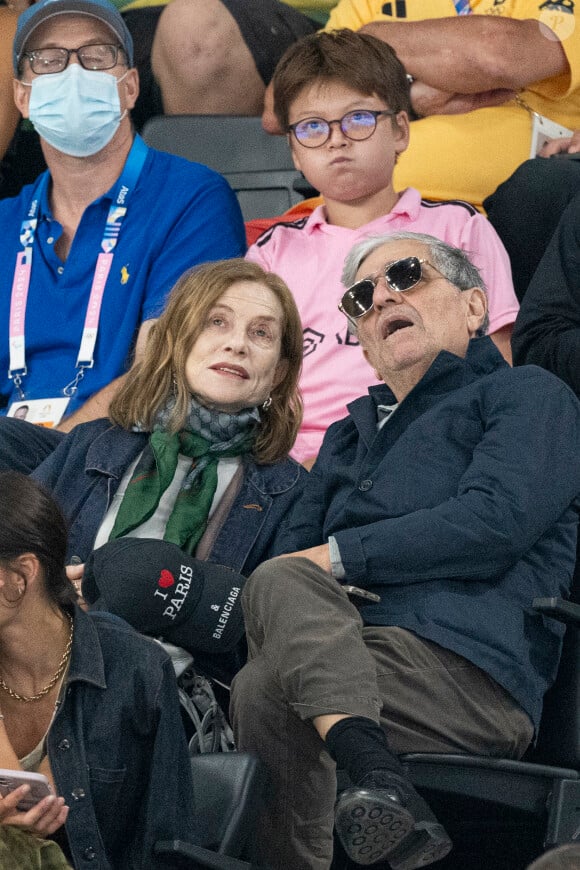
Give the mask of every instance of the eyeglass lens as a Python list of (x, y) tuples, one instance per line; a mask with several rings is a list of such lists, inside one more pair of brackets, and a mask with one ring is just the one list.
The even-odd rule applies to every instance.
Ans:
[(297, 123), (293, 128), (297, 140), (308, 147), (317, 147), (323, 144), (330, 138), (331, 124), (338, 123), (344, 135), (353, 140), (363, 140), (369, 138), (377, 127), (377, 114), (383, 114), (362, 110), (357, 110), (348, 113), (340, 119), (330, 122), (320, 118), (309, 118)]
[(71, 55), (76, 54), (78, 60), (82, 67), (88, 70), (104, 70), (113, 68), (117, 63), (119, 47), (114, 45), (104, 44), (93, 44), (79, 47), (78, 49), (52, 48), (46, 48), (34, 50), (27, 55), (33, 72), (38, 75), (62, 72), (68, 65)]
[[(372, 309), (374, 292), (377, 282), (369, 277), (353, 284), (343, 296), (341, 302), (342, 309), (347, 316), (357, 319), (368, 313)], [(385, 268), (385, 277), (390, 287), (397, 292), (404, 292), (415, 286), (420, 280), (422, 276), (421, 261), (416, 257), (408, 257), (389, 264)]]

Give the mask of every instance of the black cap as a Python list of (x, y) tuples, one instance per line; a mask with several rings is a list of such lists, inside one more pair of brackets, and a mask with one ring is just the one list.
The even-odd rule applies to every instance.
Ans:
[(125, 537), (108, 543), (93, 552), (85, 564), (82, 588), (83, 596), (92, 609), (105, 610), (120, 616), (140, 632), (166, 640), (191, 652), (202, 651), (216, 654), (230, 651), (244, 636), (244, 626), (240, 597), (245, 578), (230, 568), (196, 559), (186, 554), (175, 544), (158, 540)]

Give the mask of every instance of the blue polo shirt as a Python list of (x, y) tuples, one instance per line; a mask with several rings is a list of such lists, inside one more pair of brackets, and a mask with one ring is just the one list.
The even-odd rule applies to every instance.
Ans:
[[(128, 369), (140, 323), (160, 315), (168, 293), (182, 273), (197, 263), (244, 255), (245, 230), (237, 199), (225, 179), (207, 167), (149, 148), (137, 183), (129, 199), (103, 297), (93, 368), (87, 370), (67, 408), (67, 415), (82, 405), (89, 397)], [(26, 309), (25, 332), (27, 373), (22, 384), (26, 399), (62, 397), (64, 387), (73, 380), (91, 286), (115, 186), (85, 209), (66, 262), (60, 260), (53, 249), (62, 232), (61, 224), (52, 217), (49, 201), (49, 184), (38, 204), (38, 222), (32, 257), (32, 271)], [(9, 376), (9, 312), (16, 257), (21, 250), (20, 230), (41, 181), (25, 187), (17, 197), (0, 201), (0, 235), (3, 253), (0, 270), (0, 412), (4, 415), (12, 402), (20, 399)]]

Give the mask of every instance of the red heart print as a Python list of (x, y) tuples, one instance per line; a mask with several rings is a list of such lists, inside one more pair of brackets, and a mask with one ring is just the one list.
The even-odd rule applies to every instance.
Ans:
[(173, 576), (169, 570), (163, 569), (160, 574), (158, 585), (162, 588), (167, 588), (174, 585), (175, 581)]

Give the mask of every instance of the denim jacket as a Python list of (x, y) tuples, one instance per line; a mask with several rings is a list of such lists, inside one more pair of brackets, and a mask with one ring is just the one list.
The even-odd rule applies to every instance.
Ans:
[(102, 613), (88, 614), (77, 608), (74, 614), (74, 634), (70, 664), (63, 700), (50, 727), (47, 739), (47, 751), (58, 794), (63, 796), (70, 810), (66, 825), (66, 831), (76, 870), (139, 870), (158, 867), (152, 852), (153, 843), (160, 839), (193, 839), (195, 821), (190, 763), (180, 715), (173, 668), (169, 658), (157, 643), (138, 634), (118, 617)]
[[(52, 492), (69, 522), (69, 539), (68, 562), (84, 562), (92, 551), (97, 531), (126, 470), (145, 447), (148, 437), (146, 433), (129, 432), (111, 424), (108, 419), (100, 419), (75, 428), (32, 475)], [(259, 564), (277, 553), (275, 541), (293, 504), (299, 498), (307, 472), (290, 458), (270, 465), (259, 465), (246, 455), (244, 462), (244, 479), (232, 508), (215, 541), (208, 561), (227, 566), (247, 576)]]

